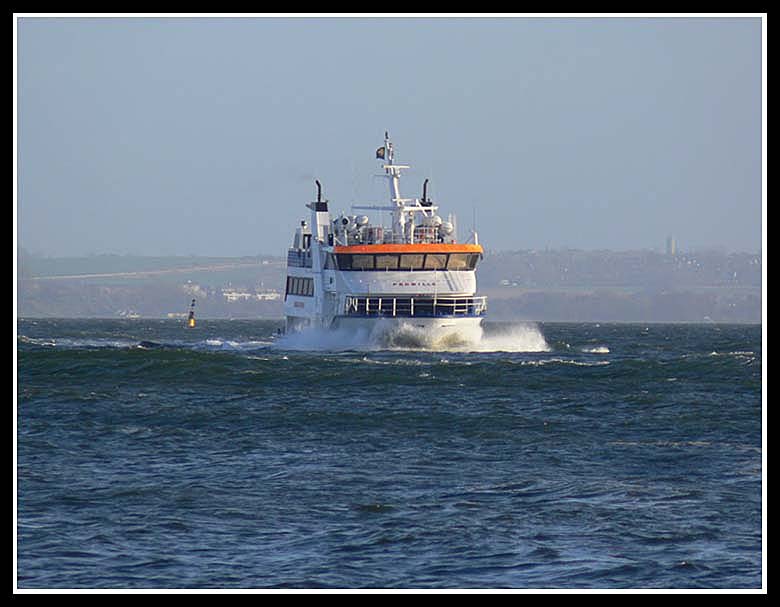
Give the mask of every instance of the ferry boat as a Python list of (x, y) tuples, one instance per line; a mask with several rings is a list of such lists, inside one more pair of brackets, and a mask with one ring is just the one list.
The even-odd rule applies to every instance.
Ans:
[(377, 211), (390, 220), (389, 225), (371, 224), (367, 215), (343, 214), (331, 215), (328, 201), (323, 199), (321, 183), (317, 180), (317, 200), (306, 205), (310, 210), (309, 219), (300, 221), (288, 252), (284, 305), (287, 333), (309, 328), (343, 329), (369, 332), (372, 337), (409, 331), (429, 342), (464, 339), (481, 331), (481, 323), (487, 309), (486, 297), (477, 295), (476, 267), (484, 253), (474, 230), (468, 242), (458, 242), (454, 217), (443, 220), (438, 213), (439, 207), (427, 197), (428, 178), (423, 184), (421, 198), (403, 198), (400, 192), (401, 171), (411, 167), (395, 163), (393, 145), (386, 132), (384, 143), (374, 154), (381, 162), (389, 187), (389, 204), (352, 205), (353, 211)]

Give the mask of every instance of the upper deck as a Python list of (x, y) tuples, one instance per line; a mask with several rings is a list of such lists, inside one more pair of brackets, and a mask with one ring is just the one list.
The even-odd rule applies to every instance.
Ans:
[(373, 217), (379, 221), (373, 221), (366, 215), (341, 214), (335, 217), (330, 215), (327, 200), (322, 200), (321, 184), (317, 181), (317, 201), (307, 205), (312, 211), (310, 224), (302, 221), (295, 234), (292, 246), (288, 252), (288, 266), (292, 268), (310, 268), (316, 273), (324, 270), (397, 271), (429, 271), (444, 270), (473, 271), (484, 252), (474, 230), (469, 242), (458, 242), (456, 217), (452, 214), (445, 220), (437, 214), (438, 206), (428, 197), (427, 178), (423, 184), (422, 196), (418, 198), (405, 198), (401, 196), (399, 184), (402, 170), (410, 166), (395, 163), (393, 146), (385, 132), (385, 145), (377, 150), (376, 157), (384, 161), (383, 166), (390, 190), (390, 204), (351, 205), (353, 209), (391, 213), (389, 225), (383, 221), (387, 216)]

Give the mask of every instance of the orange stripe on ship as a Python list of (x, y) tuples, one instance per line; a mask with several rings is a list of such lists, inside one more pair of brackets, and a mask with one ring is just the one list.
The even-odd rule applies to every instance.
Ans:
[(337, 245), (333, 248), (335, 253), (354, 253), (358, 254), (381, 253), (483, 253), (483, 249), (481, 245), (452, 243), (431, 243), (429, 244), (385, 244), (363, 245), (348, 245), (350, 246)]

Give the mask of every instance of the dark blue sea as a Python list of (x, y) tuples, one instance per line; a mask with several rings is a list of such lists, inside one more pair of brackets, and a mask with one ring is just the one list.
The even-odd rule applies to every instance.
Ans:
[(394, 344), (277, 337), (275, 321), (200, 321), (196, 329), (185, 329), (180, 321), (132, 320), (19, 320), (17, 324), (16, 428), (16, 586), (20, 589), (706, 589), (762, 589), (762, 329), (760, 325), (487, 323), (479, 344), (437, 349)]

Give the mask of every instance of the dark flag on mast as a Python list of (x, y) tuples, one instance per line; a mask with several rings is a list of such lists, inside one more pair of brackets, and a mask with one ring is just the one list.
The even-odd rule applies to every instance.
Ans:
[(384, 159), (385, 157), (385, 147), (383, 146), (379, 147), (376, 151), (376, 158), (379, 159)]

